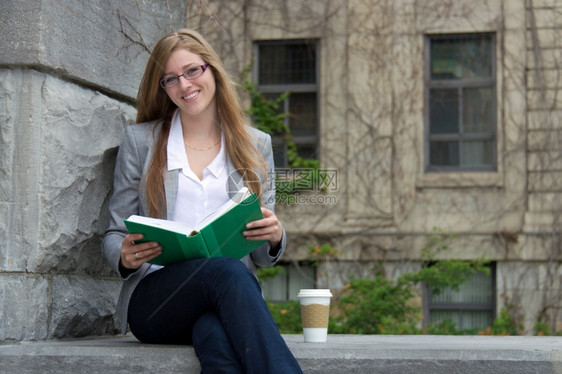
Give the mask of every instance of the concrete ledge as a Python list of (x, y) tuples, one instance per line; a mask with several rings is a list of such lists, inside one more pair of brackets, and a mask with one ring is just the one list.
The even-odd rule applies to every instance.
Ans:
[[(503, 337), (481, 336), (444, 336), (330, 335), (327, 343), (304, 343), (301, 335), (284, 335), (285, 340), (306, 373), (328, 373), (435, 374), (491, 373), (528, 374), (562, 374), (562, 337)], [(157, 372), (199, 374), (200, 366), (192, 348), (184, 346), (162, 346), (141, 344), (131, 336), (83, 340), (28, 342), (0, 345), (0, 373), (124, 373), (153, 373)]]

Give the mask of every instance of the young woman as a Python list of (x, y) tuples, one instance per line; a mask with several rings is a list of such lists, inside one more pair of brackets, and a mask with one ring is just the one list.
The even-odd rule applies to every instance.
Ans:
[[(274, 183), (267, 176), (274, 169), (270, 136), (250, 127), (234, 88), (216, 52), (197, 32), (184, 29), (167, 35), (158, 42), (149, 59), (138, 93), (136, 124), (127, 127), (117, 158), (114, 179), (114, 192), (109, 204), (110, 222), (102, 246), (102, 253), (113, 269), (124, 281), (117, 309), (123, 333), (129, 328), (142, 343), (193, 344), (204, 373), (302, 373), (301, 369), (280, 335), (264, 301), (255, 275), (256, 267), (276, 264), (285, 249), (286, 234), (274, 211)], [(136, 243), (143, 235), (127, 232), (123, 220), (134, 214), (180, 221), (193, 226), (204, 216), (229, 200), (229, 191), (236, 191), (241, 183), (259, 196), (264, 218), (250, 223), (243, 233), (248, 240), (267, 240), (244, 259), (220, 258), (191, 260), (161, 267), (147, 263), (162, 252), (158, 242)]]

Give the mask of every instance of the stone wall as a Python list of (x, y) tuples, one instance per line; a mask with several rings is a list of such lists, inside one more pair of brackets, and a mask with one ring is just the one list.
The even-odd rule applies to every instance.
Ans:
[(562, 50), (562, 22), (559, 16), (562, 12), (562, 3), (554, 0), (526, 0), (526, 59), (527, 157), (526, 161), (528, 188), (527, 204), (524, 220), (522, 253), (528, 256), (522, 256), (528, 263), (507, 263), (503, 272), (511, 275), (509, 284), (504, 289), (508, 298), (526, 306), (526, 325), (533, 325), (532, 317), (538, 317), (541, 321), (550, 323), (550, 328), (562, 331), (562, 240), (561, 232), (562, 222), (562, 165), (561, 161), (562, 141)]
[(105, 1), (8, 0), (0, 2), (0, 194), (0, 340), (30, 340), (115, 333), (114, 309), (120, 286), (100, 255), (101, 236), (108, 222), (106, 207), (111, 188), (114, 161), (125, 124), (135, 119), (134, 99), (151, 46), (169, 30), (185, 26), (185, 1), (126, 0), (114, 3)]

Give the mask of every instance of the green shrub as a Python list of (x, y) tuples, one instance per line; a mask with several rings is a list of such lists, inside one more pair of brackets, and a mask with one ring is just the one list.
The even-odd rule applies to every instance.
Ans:
[[(421, 282), (435, 293), (440, 293), (446, 286), (456, 289), (473, 274), (480, 271), (485, 272), (490, 271), (485, 265), (485, 260), (466, 261), (460, 260), (438, 260), (436, 254), (448, 248), (447, 243), (453, 236), (439, 232), (428, 238), (428, 243), (422, 250), (422, 267), (416, 272), (406, 273), (394, 280), (386, 279), (381, 263), (373, 270), (374, 276), (367, 278), (350, 277), (348, 285), (340, 292), (334, 292), (329, 325), (329, 333), (336, 334), (473, 334), (478, 330), (458, 330), (451, 320), (440, 321), (429, 325), (423, 329), (419, 327), (422, 319), (421, 308), (417, 303), (415, 287)], [(281, 331), (285, 333), (300, 333), (302, 329), (301, 325), (299, 303), (295, 301), (283, 303), (269, 303), (270, 310)], [(309, 246), (309, 259), (314, 266), (332, 259), (342, 252), (325, 244), (320, 246)], [(494, 324), (493, 333), (499, 333), (508, 328), (505, 323), (511, 323), (510, 318), (502, 314)], [(260, 278), (276, 275), (277, 270), (270, 268), (272, 270), (260, 270)]]
[(294, 301), (280, 302), (267, 302), (267, 304), (275, 322), (282, 334), (298, 334), (302, 333), (302, 327), (300, 307), (300, 301)]
[(535, 323), (534, 329), (535, 331), (535, 335), (540, 336), (547, 336), (551, 335), (551, 331), (550, 328), (547, 323), (538, 321), (538, 322)]
[(414, 295), (411, 284), (400, 282), (393, 283), (380, 274), (376, 274), (373, 278), (368, 279), (360, 278), (351, 278), (349, 285), (338, 301), (338, 314), (331, 319), (329, 331), (333, 333), (348, 334), (410, 334), (419, 333), (416, 326), (420, 319), (420, 308), (411, 304), (410, 301)]

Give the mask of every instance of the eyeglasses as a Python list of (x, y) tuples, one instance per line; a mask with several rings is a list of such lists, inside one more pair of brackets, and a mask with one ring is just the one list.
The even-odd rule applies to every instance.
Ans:
[(160, 80), (160, 86), (165, 89), (167, 89), (178, 85), (180, 80), (178, 79), (183, 76), (187, 80), (192, 80), (202, 75), (210, 65), (207, 62), (206, 64), (198, 66), (191, 67), (184, 71), (181, 75), (177, 76), (173, 75), (167, 76)]

